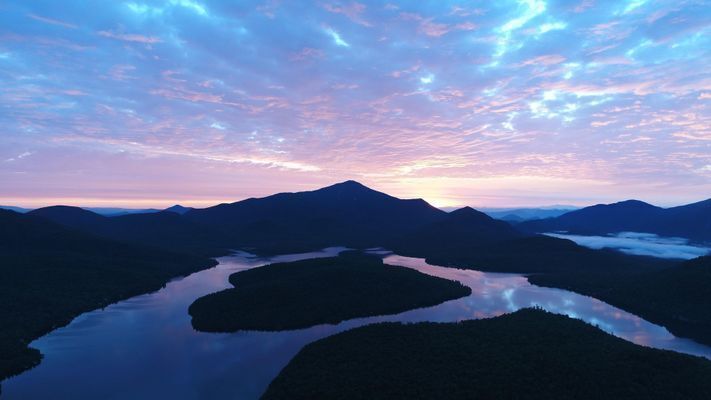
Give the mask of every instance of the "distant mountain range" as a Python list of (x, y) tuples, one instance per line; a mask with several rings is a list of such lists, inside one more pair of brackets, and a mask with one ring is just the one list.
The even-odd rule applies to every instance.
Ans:
[(557, 217), (525, 222), (515, 225), (518, 229), (528, 232), (542, 232), (565, 231), (578, 234), (608, 234), (626, 231), (653, 233), (662, 236), (673, 236), (687, 238), (694, 241), (705, 242), (711, 241), (711, 199), (699, 202), (671, 208), (662, 208), (637, 200), (629, 200), (612, 204), (601, 204), (572, 211)]
[[(175, 205), (164, 210), (155, 209), (151, 208), (147, 209), (112, 208), (102, 207), (81, 207), (82, 209), (90, 211), (100, 215), (112, 217), (115, 216), (119, 216), (131, 214), (156, 213), (162, 211), (172, 211), (181, 214), (193, 208)], [(6, 206), (0, 205), (0, 209), (3, 209), (13, 211), (20, 213), (26, 213), (31, 211), (34, 209), (31, 209), (13, 206)]]
[(185, 218), (177, 213), (169, 211), (130, 214), (108, 217), (78, 207), (60, 206), (51, 206), (30, 211), (25, 215), (45, 218), (61, 225), (108, 239), (125, 242), (152, 246), (168, 250), (211, 256), (225, 254), (229, 244), (221, 233)]
[[(515, 208), (495, 208), (487, 207), (477, 208), (477, 210), (486, 214), (493, 218), (515, 223), (531, 220), (556, 217), (579, 208), (574, 206), (564, 205), (554, 205), (550, 206)], [(462, 207), (442, 207), (441, 210), (448, 212), (454, 211)]]
[(524, 208), (499, 210), (493, 209), (482, 209), (481, 211), (494, 218), (516, 223), (525, 221), (556, 217), (577, 209), (576, 207), (569, 206), (571, 207), (560, 206), (566, 208)]
[(25, 213), (29, 211), (31, 210), (29, 209), (13, 206), (8, 206), (0, 205), (0, 210), (7, 210), (19, 213)]

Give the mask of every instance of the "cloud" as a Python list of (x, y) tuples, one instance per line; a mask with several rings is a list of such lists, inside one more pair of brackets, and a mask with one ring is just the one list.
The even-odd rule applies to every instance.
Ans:
[(289, 57), (291, 61), (300, 61), (318, 59), (323, 58), (325, 55), (322, 50), (313, 48), (305, 47), (300, 50), (300, 51), (293, 53)]
[(32, 155), (33, 154), (35, 153), (31, 152), (27, 152), (27, 151), (22, 153), (17, 155), (17, 156), (6, 159), (5, 162), (12, 162), (23, 159)]
[(59, 26), (70, 29), (77, 29), (78, 27), (77, 25), (51, 18), (41, 16), (33, 14), (28, 14), (29, 17), (35, 20), (43, 22), (49, 24)]
[(153, 44), (163, 42), (160, 38), (156, 37), (143, 35), (139, 34), (131, 34), (115, 33), (111, 31), (99, 31), (98, 35), (105, 37), (123, 41), (140, 43), (149, 44)]
[(559, 64), (565, 61), (567, 59), (561, 55), (553, 54), (555, 55), (545, 55), (539, 56), (525, 61), (519, 64), (523, 66), (532, 65), (543, 65), (545, 66)]
[(471, 31), (476, 29), (477, 25), (470, 21), (450, 25), (448, 24), (434, 22), (434, 18), (426, 18), (414, 13), (405, 13), (400, 13), (400, 18), (407, 21), (416, 21), (418, 25), (417, 31), (422, 34), (432, 37), (440, 37), (452, 31)]
[(334, 30), (330, 28), (326, 28), (325, 33), (331, 37), (333, 41), (337, 46), (344, 47), (350, 47), (350, 44), (343, 40), (340, 34)]
[(706, 247), (689, 245), (687, 240), (682, 238), (670, 238), (660, 237), (654, 234), (630, 232), (622, 232), (615, 235), (607, 236), (587, 236), (549, 233), (546, 235), (571, 240), (583, 246), (595, 249), (610, 248), (629, 254), (649, 256), (661, 258), (676, 259), (690, 259), (706, 255), (711, 252), (711, 248)]
[(372, 24), (364, 19), (362, 15), (367, 7), (363, 4), (354, 2), (347, 5), (335, 4), (324, 4), (323, 8), (332, 13), (342, 14), (348, 18), (352, 21), (356, 23), (370, 28)]

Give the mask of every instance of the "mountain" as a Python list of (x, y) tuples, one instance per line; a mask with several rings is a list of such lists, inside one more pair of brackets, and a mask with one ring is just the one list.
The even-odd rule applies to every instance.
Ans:
[(169, 207), (162, 211), (177, 213), (176, 214), (182, 215), (194, 209), (190, 207), (185, 207), (180, 205), (176, 205)]
[(459, 253), (470, 249), (474, 247), (522, 237), (523, 235), (506, 222), (494, 219), (487, 215), (470, 207), (465, 207), (451, 212), (444, 218), (426, 225), (409, 234), (402, 236), (394, 246), (398, 251), (411, 254), (420, 251), (424, 251), (423, 255), (429, 256), (433, 253)]
[(666, 209), (654, 206), (638, 200), (629, 200), (612, 204), (601, 204), (570, 212), (558, 217), (520, 223), (517, 228), (530, 232), (541, 232), (564, 231), (582, 234), (605, 234), (629, 231), (653, 233), (664, 236), (678, 236), (697, 241), (711, 241), (711, 199), (700, 202)]
[[(0, 355), (0, 380), (37, 364), (41, 357), (38, 351), (27, 347), (30, 341), (68, 322), (81, 313), (105, 306), (119, 300), (158, 289), (171, 279), (214, 265), (214, 261), (205, 258), (165, 251), (150, 247), (113, 241), (63, 226), (41, 217), (0, 210)], [(79, 213), (72, 214), (86, 218)]]
[[(574, 210), (578, 209), (578, 207), (567, 205), (554, 205), (550, 206), (515, 208), (498, 207), (494, 208), (490, 207), (481, 207), (476, 209), (496, 219), (504, 220), (510, 222), (520, 222), (524, 221), (556, 217)], [(448, 212), (454, 211), (462, 207), (441, 207), (442, 210)]]
[(117, 208), (95, 207), (83, 207), (84, 209), (101, 215), (110, 217), (114, 216), (118, 216), (131, 214), (150, 213), (154, 213), (160, 211), (156, 209), (137, 209)]
[(98, 236), (119, 241), (153, 246), (169, 250), (212, 256), (225, 254), (229, 246), (221, 233), (187, 219), (173, 212), (137, 213), (111, 217), (106, 217), (78, 207), (62, 206), (51, 206), (31, 211), (28, 215), (43, 217), (61, 225)]
[(358, 247), (381, 246), (398, 236), (412, 231), (429, 223), (445, 219), (448, 214), (420, 199), (402, 200), (371, 189), (355, 181), (348, 181), (313, 191), (277, 194), (259, 199), (253, 198), (230, 204), (222, 204), (209, 208), (192, 210), (183, 215), (189, 220), (222, 231), (232, 242), (244, 247), (250, 247), (259, 252), (282, 252), (308, 250), (326, 246), (341, 245)]
[(481, 212), (466, 207), (450, 213), (446, 219), (428, 224), (387, 246), (400, 255), (425, 258), (432, 264), (494, 272), (541, 273), (558, 273), (594, 271), (623, 271), (654, 270), (670, 266), (674, 263), (655, 258), (626, 255), (612, 250), (595, 250), (583, 247), (570, 240), (556, 238), (543, 235), (523, 233), (504, 221), (494, 219)]
[(678, 236), (687, 237), (695, 240), (711, 242), (711, 198), (703, 201), (681, 206), (674, 207), (666, 209), (662, 220), (663, 226), (660, 227), (658, 232), (651, 232), (667, 236)]
[(13, 211), (19, 213), (26, 213), (30, 211), (30, 209), (22, 208), (23, 207), (10, 206), (6, 206), (0, 205), (0, 210), (8, 210)]
[(109, 218), (79, 207), (67, 206), (58, 205), (36, 209), (28, 213), (28, 215), (45, 218), (59, 224), (79, 230), (90, 232), (96, 234), (102, 233), (103, 227), (109, 224)]
[(570, 206), (557, 206), (560, 208), (527, 208), (505, 209), (488, 209), (484, 208), (479, 210), (494, 218), (512, 222), (518, 222), (548, 218), (554, 218), (574, 210), (577, 208)]

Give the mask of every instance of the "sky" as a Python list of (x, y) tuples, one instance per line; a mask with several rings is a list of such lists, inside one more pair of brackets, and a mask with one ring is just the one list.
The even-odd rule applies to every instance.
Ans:
[(530, 206), (559, 204), (584, 205), (636, 198), (666, 207), (711, 198), (711, 1), (594, 0), (408, 1), (395, 2), (283, 1), (153, 0), (109, 1), (3, 0), (0, 4), (0, 204), (34, 207), (55, 204), (94, 206), (158, 207), (176, 204), (203, 206), (286, 191), (308, 190), (350, 179), (399, 197), (422, 197), (437, 206)]

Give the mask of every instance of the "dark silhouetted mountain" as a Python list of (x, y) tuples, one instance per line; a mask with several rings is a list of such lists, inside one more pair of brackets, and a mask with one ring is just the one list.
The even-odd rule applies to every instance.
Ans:
[(470, 207), (465, 207), (451, 212), (444, 218), (426, 225), (412, 233), (404, 235), (395, 242), (394, 246), (399, 252), (410, 253), (424, 251), (423, 256), (430, 256), (435, 253), (440, 254), (448, 253), (457, 254), (470, 251), (473, 247), (485, 245), (524, 236), (506, 222), (494, 219), (487, 215)]
[(688, 238), (697, 241), (711, 241), (711, 199), (708, 200), (683, 206), (664, 209), (636, 200), (630, 200), (606, 205), (600, 204), (567, 213), (559, 217), (533, 221), (529, 221), (516, 225), (519, 229), (531, 232), (541, 232), (564, 231), (582, 234), (604, 234), (631, 231), (653, 233), (664, 236), (676, 236)]
[(76, 229), (97, 234), (103, 234), (104, 227), (109, 224), (109, 218), (82, 208), (70, 206), (51, 206), (34, 210), (28, 213), (28, 215), (36, 216), (45, 218), (59, 224)]
[(59, 206), (36, 209), (27, 215), (41, 216), (59, 224), (102, 237), (125, 242), (143, 244), (181, 252), (189, 252), (202, 255), (209, 255), (213, 256), (225, 254), (228, 243), (220, 233), (185, 218), (173, 212), (140, 213), (124, 215), (113, 217), (106, 217), (77, 207)]
[(262, 252), (277, 252), (307, 250), (333, 245), (341, 245), (362, 247), (369, 246), (381, 246), (393, 238), (412, 231), (429, 223), (446, 218), (446, 213), (430, 205), (422, 199), (402, 200), (368, 188), (354, 181), (348, 181), (313, 191), (293, 193), (282, 193), (259, 199), (253, 198), (230, 204), (223, 204), (209, 208), (192, 210), (185, 214), (188, 219), (221, 230), (235, 242), (243, 246), (253, 247)]
[(542, 273), (552, 273), (593, 270), (623, 271), (651, 270), (668, 266), (674, 264), (667, 261), (643, 257), (630, 256), (611, 250), (594, 250), (580, 246), (572, 241), (540, 235), (533, 235), (522, 233), (504, 221), (494, 219), (479, 211), (467, 207), (450, 213), (446, 219), (428, 224), (411, 234), (403, 235), (388, 246), (399, 254), (425, 258), (433, 264), (497, 272)]
[(665, 209), (662, 221), (662, 225), (657, 232), (651, 232), (669, 236), (680, 236), (702, 241), (711, 241), (711, 198), (703, 201), (681, 206)]
[(176, 213), (180, 215), (182, 215), (190, 211), (194, 209), (190, 207), (186, 207), (179, 205), (175, 205), (165, 209), (164, 211)]
[[(173, 278), (214, 265), (214, 261), (205, 258), (165, 251), (151, 247), (113, 241), (68, 228), (36, 215), (25, 215), (0, 209), (0, 355), (0, 380), (37, 364), (40, 359), (39, 352), (25, 346), (32, 340), (68, 322), (80, 313), (103, 307), (116, 301), (157, 289)], [(63, 210), (81, 218), (91, 217), (72, 210)]]

